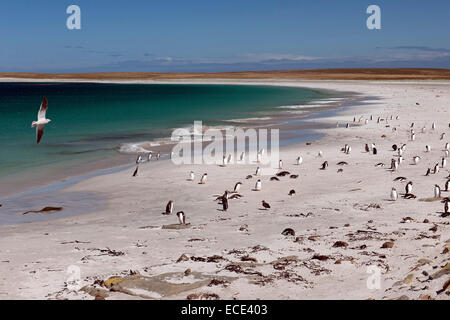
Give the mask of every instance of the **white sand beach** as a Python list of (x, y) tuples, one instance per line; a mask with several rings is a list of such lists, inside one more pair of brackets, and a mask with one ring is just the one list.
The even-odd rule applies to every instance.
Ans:
[[(281, 81), (275, 79), (252, 81), (195, 81), (195, 83), (226, 83), (283, 85), (357, 92), (363, 96), (378, 97), (368, 105), (347, 108), (337, 116), (319, 121), (341, 125), (337, 128), (320, 130), (326, 136), (310, 145), (302, 144), (282, 148), (280, 155), (285, 169), (299, 178), (279, 177), (279, 181), (270, 181), (271, 175), (246, 179), (247, 175), (254, 174), (257, 164), (220, 166), (214, 165), (175, 165), (169, 160), (141, 164), (138, 177), (131, 177), (132, 169), (86, 179), (57, 192), (69, 198), (71, 193), (96, 196), (107, 204), (94, 212), (47, 221), (0, 226), (0, 299), (312, 299), (450, 299), (450, 216), (442, 217), (444, 206), (441, 199), (433, 199), (433, 188), (436, 183), (444, 190), (450, 167), (443, 168), (436, 174), (425, 176), (426, 170), (441, 162), (445, 143), (450, 141), (450, 82), (441, 81)], [(223, 213), (215, 198), (233, 187), (237, 181), (242, 181), (241, 198), (229, 200), (229, 210)], [(179, 222), (175, 214), (162, 215), (168, 200), (174, 200), (174, 212), (183, 210), (190, 225), (183, 229), (161, 228)], [(392, 150), (392, 144), (405, 145), (404, 160), (396, 173), (390, 170), (391, 159), (398, 154)], [(414, 200), (402, 198), (407, 181), (413, 181)], [(376, 145), (377, 155), (365, 152), (365, 143)], [(397, 201), (389, 200), (392, 186), (400, 193)], [(412, 121), (416, 134), (416, 141), (410, 141), (409, 134)], [(208, 182), (203, 185), (197, 183), (203, 173), (208, 173)], [(258, 178), (262, 180), (262, 191), (252, 191)], [(285, 228), (293, 228), (295, 236), (281, 235)], [(353, 149), (349, 155), (341, 151), (346, 143)], [(419, 165), (412, 165), (414, 155), (422, 157)], [(195, 171), (195, 181), (187, 181), (189, 171)], [(262, 210), (262, 199), (271, 205), (270, 210)], [(318, 170), (325, 160), (330, 164), (326, 170)], [(295, 164), (298, 155), (305, 159), (301, 165)], [(378, 288), (375, 270), (380, 271)], [(294, 196), (287, 195), (292, 188), (297, 192)], [(425, 145), (432, 146), (431, 152), (425, 152)], [(393, 181), (402, 175), (406, 181)], [(442, 191), (442, 197), (449, 197), (450, 193)], [(336, 165), (344, 160), (348, 165)], [(323, 158), (316, 155), (323, 150)], [(442, 132), (447, 136), (440, 141)]]

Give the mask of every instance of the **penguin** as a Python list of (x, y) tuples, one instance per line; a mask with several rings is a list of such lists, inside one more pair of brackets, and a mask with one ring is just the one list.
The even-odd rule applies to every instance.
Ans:
[(366, 152), (370, 152), (370, 149), (367, 143), (365, 145), (365, 150)]
[(434, 169), (433, 173), (436, 174), (439, 172), (439, 165), (437, 162), (435, 166), (434, 165)]
[(282, 169), (283, 167), (283, 163), (281, 159), (279, 161), (279, 169)]
[(448, 158), (449, 156), (449, 150), (445, 150), (444, 155), (445, 158)]
[(227, 166), (228, 160), (225, 154), (223, 157), (223, 159), (222, 166), (225, 167)]
[(433, 121), (432, 126), (432, 130), (435, 130), (436, 129), (436, 125)]
[(161, 155), (161, 154), (159, 151), (156, 156), (156, 160), (159, 160)]
[(377, 154), (377, 148), (373, 148), (372, 151), (374, 156), (375, 155)]
[(447, 161), (445, 157), (443, 157), (441, 161), (441, 168), (445, 168), (447, 163)]
[(139, 166), (137, 165), (134, 172), (132, 176), (135, 177), (137, 176), (138, 172), (138, 170)]
[(396, 188), (392, 187), (391, 194), (391, 199), (392, 201), (396, 201), (398, 198), (398, 194)]
[(303, 161), (303, 159), (300, 155), (297, 159), (297, 163), (296, 161), (297, 165), (301, 165)]
[(147, 162), (151, 162), (152, 158), (153, 155), (151, 151), (150, 151), (147, 156)]
[(413, 134), (412, 132), (411, 137), (411, 141), (415, 141), (415, 137), (416, 137), (414, 132)]
[(370, 121), (373, 121), (373, 115), (370, 116)]
[(448, 200), (444, 202), (444, 214), (446, 217), (449, 213), (449, 202)]
[(379, 124), (381, 119), (379, 116), (377, 119), (377, 124)]
[(240, 189), (242, 184), (241, 182), (237, 182), (234, 187), (234, 192), (239, 192)]
[(422, 127), (421, 131), (422, 133), (426, 133), (426, 127), (424, 127), (426, 126)]
[(347, 149), (345, 153), (348, 154), (352, 153), (351, 152), (351, 146), (347, 146)]
[(174, 158), (174, 154), (173, 150), (170, 154), (170, 159), (173, 159)]
[(222, 207), (224, 212), (226, 212), (228, 209), (228, 194), (226, 191), (226, 193), (222, 198)]
[(413, 182), (409, 181), (405, 187), (405, 196), (412, 193), (412, 188)]
[(195, 177), (195, 175), (193, 171), (190, 171), (188, 179), (188, 181), (194, 181)]
[(413, 121), (410, 126), (410, 128), (413, 128), (415, 124)]
[(403, 150), (404, 149), (400, 148), (398, 150), (398, 156), (402, 156), (403, 152)]
[[(392, 149), (395, 151), (397, 151), (398, 147), (395, 143), (393, 146), (392, 144)], [(370, 151), (365, 150), (368, 152)]]
[(369, 121), (368, 119), (365, 119), (365, 125), (367, 125)]
[(227, 163), (232, 163), (232, 159), (233, 159), (231, 152), (228, 156), (227, 161)]
[(289, 196), (295, 195), (296, 194), (295, 189), (294, 191), (293, 189), (289, 191)]
[(266, 210), (270, 209), (271, 208), (269, 204), (270, 203), (268, 203), (263, 200), (262, 201), (262, 205), (265, 209)]
[(450, 151), (450, 144), (448, 143), (446, 143), (444, 149), (444, 150), (449, 151)]
[(323, 152), (320, 150), (318, 153), (319, 158), (320, 157), (323, 157)]
[(138, 164), (142, 162), (142, 157), (143, 156), (139, 155), (136, 160), (136, 164)]
[(179, 224), (186, 224), (186, 216), (184, 212), (183, 211), (179, 211), (178, 213), (177, 211), (177, 215), (179, 222)]
[(259, 152), (262, 156), (263, 155), (265, 154), (265, 149), (263, 148), (261, 148)]
[(257, 163), (259, 163), (261, 162), (261, 154), (259, 153), (257, 153), (257, 161), (256, 159)]
[(243, 161), (244, 160), (245, 152), (242, 152), (240, 155), (240, 161)]
[(428, 168), (426, 173), (425, 176), (429, 176), (431, 172), (431, 170), (432, 169)]
[(262, 187), (262, 184), (260, 179), (258, 179), (255, 185), (255, 189), (253, 190), (257, 191), (261, 191)]
[(171, 200), (167, 203), (166, 207), (165, 214), (167, 214), (167, 215), (172, 213), (173, 209), (173, 205), (174, 205), (172, 200)]
[(398, 160), (399, 165), (403, 163), (404, 158), (401, 156), (400, 157), (399, 155)]
[(450, 179), (448, 179), (445, 184), (445, 190), (443, 190), (447, 192), (450, 191), (449, 189), (450, 185)]
[(393, 171), (397, 171), (398, 167), (398, 163), (396, 159), (391, 159), (391, 170)]
[(350, 126), (348, 122), (346, 125), (346, 128), (349, 128)]
[(322, 170), (326, 170), (327, 166), (328, 168), (328, 163), (326, 160), (321, 166), (320, 170), (321, 169)]
[(446, 134), (444, 133), (442, 133), (440, 139), (440, 140), (444, 140)]
[(426, 152), (431, 152), (431, 146), (430, 145), (426, 145)]
[(439, 186), (440, 185), (435, 184), (434, 189), (434, 197), (436, 198), (440, 198), (441, 196), (441, 190)]
[(420, 156), (417, 156), (413, 157), (414, 166), (415, 165), (417, 165), (420, 161), (421, 157), (420, 159)]
[(257, 167), (255, 174), (255, 176), (261, 175), (260, 174), (261, 170), (260, 167)]
[(200, 183), (201, 184), (206, 184), (207, 180), (207, 173), (204, 173), (201, 178)]

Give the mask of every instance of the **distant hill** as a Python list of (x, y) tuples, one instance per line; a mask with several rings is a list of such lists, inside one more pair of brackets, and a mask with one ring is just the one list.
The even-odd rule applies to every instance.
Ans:
[(450, 80), (450, 69), (431, 69), (409, 68), (376, 68), (370, 69), (354, 68), (356, 69), (325, 69), (303, 70), (258, 71), (223, 72), (215, 73), (163, 73), (141, 72), (122, 72), (100, 73), (36, 73), (10, 72), (0, 73), (0, 78), (35, 79), (68, 79), (99, 80), (153, 80), (176, 79), (275, 79), (298, 80)]

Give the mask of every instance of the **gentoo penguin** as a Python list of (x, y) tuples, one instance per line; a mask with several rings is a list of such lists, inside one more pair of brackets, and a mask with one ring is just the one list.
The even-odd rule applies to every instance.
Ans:
[(279, 169), (282, 169), (283, 167), (283, 163), (281, 159), (279, 161)]
[(381, 119), (379, 116), (377, 119), (377, 124), (379, 124)]
[(449, 213), (449, 202), (447, 199), (444, 203), (444, 213), (446, 217)]
[(300, 155), (297, 159), (297, 165), (301, 165), (303, 161), (303, 159)]
[(260, 163), (261, 161), (261, 155), (258, 151), (257, 156), (257, 163)]
[(348, 154), (352, 153), (351, 152), (351, 146), (347, 146), (347, 149), (345, 153)]
[(223, 156), (223, 161), (222, 165), (223, 167), (227, 166), (228, 161), (228, 157), (227, 159), (226, 155)]
[(270, 203), (268, 203), (263, 200), (262, 201), (262, 205), (266, 210), (271, 208), (269, 204)]
[(370, 152), (370, 149), (367, 143), (365, 145), (365, 150), (366, 152)]
[(356, 117), (354, 117), (353, 120), (353, 122), (356, 122)]
[(255, 174), (255, 176), (260, 175), (261, 170), (260, 167), (257, 167)]
[(294, 191), (293, 189), (289, 191), (289, 196), (295, 195), (296, 194), (295, 189)]
[[(392, 144), (392, 149), (395, 151), (397, 151), (398, 147), (395, 143), (393, 146)], [(367, 149), (366, 151), (368, 152)]]
[(244, 160), (245, 152), (242, 152), (240, 155), (240, 161), (243, 161)]
[(426, 127), (424, 127), (426, 126), (422, 127), (421, 131), (422, 133), (426, 133)]
[(428, 168), (426, 173), (425, 176), (429, 176), (431, 172), (431, 170), (432, 169)]
[(137, 165), (134, 172), (132, 176), (135, 177), (137, 176), (139, 165)]
[(448, 158), (449, 156), (449, 150), (445, 150), (444, 155), (445, 158)]
[(223, 211), (227, 211), (228, 207), (228, 194), (226, 191), (226, 196), (225, 194), (222, 198), (222, 203)]
[(255, 191), (261, 191), (262, 187), (262, 184), (260, 179), (258, 179), (255, 185)]
[(393, 171), (397, 171), (398, 167), (398, 163), (396, 159), (391, 159), (391, 170)]
[(373, 119), (373, 115), (371, 115), (370, 118), (371, 122)]
[(440, 139), (441, 140), (443, 140), (445, 137), (445, 133), (442, 133)]
[(396, 201), (398, 198), (398, 194), (396, 188), (392, 187), (391, 194), (391, 199), (392, 201)]
[(443, 159), (442, 157), (441, 163), (441, 167), (444, 168), (446, 167), (447, 161), (445, 157)]
[(239, 192), (240, 189), (242, 184), (241, 182), (237, 182), (234, 187), (234, 192)]
[(350, 126), (348, 122), (346, 125), (346, 128), (349, 128)]
[(166, 207), (165, 214), (171, 214), (173, 210), (173, 201), (171, 200), (167, 203)]
[(413, 121), (410, 126), (410, 128), (413, 128), (415, 124)]
[(449, 151), (450, 151), (450, 144), (448, 143), (446, 143), (444, 149), (444, 150)]
[(416, 166), (420, 161), (421, 157), (420, 159), (420, 156), (415, 156), (414, 158), (413, 156), (413, 161)]
[(152, 152), (149, 152), (147, 156), (147, 162), (150, 162), (152, 159)]
[(434, 189), (434, 197), (436, 198), (440, 198), (441, 196), (441, 190), (439, 186), (440, 185), (435, 184)]
[(411, 141), (415, 141), (415, 137), (416, 137), (414, 132), (413, 134), (412, 132), (411, 137)]
[(158, 161), (160, 158), (161, 154), (162, 153), (158, 152), (156, 158)]
[(322, 164), (320, 169), (323, 170), (325, 170), (328, 166), (328, 162), (326, 161), (324, 162), (322, 163), (324, 164)]
[(265, 151), (264, 147), (263, 149), (262, 147), (259, 152), (261, 155), (264, 155)]
[(445, 190), (444, 191), (448, 192), (450, 187), (450, 179), (448, 179), (445, 184)]
[(436, 174), (439, 172), (439, 163), (436, 163), (435, 167), (434, 165), (434, 169), (433, 173)]
[(323, 157), (323, 152), (320, 150), (318, 153), (319, 158), (320, 157)]
[(368, 119), (365, 119), (365, 125), (367, 125), (369, 121)]
[(377, 154), (377, 148), (374, 147), (372, 150), (374, 156), (375, 155)]
[(232, 155), (231, 152), (228, 156), (227, 161), (227, 163), (231, 163), (232, 161)]
[(206, 184), (207, 180), (207, 173), (204, 173), (201, 178), (200, 183), (201, 184)]
[(179, 222), (179, 224), (185, 224), (186, 222), (186, 217), (184, 212), (183, 211), (179, 211), (178, 213), (177, 211), (177, 215)]
[(195, 175), (193, 171), (190, 171), (188, 181), (194, 181), (195, 177)]
[(173, 150), (170, 154), (170, 159), (173, 159), (174, 158), (174, 154)]
[(432, 126), (432, 130), (435, 130), (436, 129), (436, 125), (433, 121)]
[(398, 160), (399, 165), (403, 163), (404, 158), (401, 156), (400, 157), (399, 155)]
[(409, 181), (405, 187), (405, 196), (412, 193), (412, 188), (413, 182)]
[(431, 150), (431, 146), (430, 145), (426, 145), (426, 152), (430, 152)]
[(141, 163), (142, 159), (142, 157), (143, 156), (139, 155), (136, 160), (136, 164), (137, 164)]
[(398, 156), (402, 156), (403, 154), (403, 150), (404, 149), (400, 148), (398, 150)]

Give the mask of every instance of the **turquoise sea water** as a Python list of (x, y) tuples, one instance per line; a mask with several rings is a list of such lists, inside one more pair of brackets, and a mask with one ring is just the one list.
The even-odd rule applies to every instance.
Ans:
[[(226, 125), (222, 120), (242, 118), (263, 117), (278, 110), (279, 106), (304, 104), (316, 99), (324, 99), (332, 97), (330, 93), (300, 88), (268, 86), (220, 85), (164, 84), (109, 84), (87, 83), (0, 83), (0, 178), (11, 178), (19, 174), (23, 177), (24, 173), (39, 173), (40, 169), (46, 168), (46, 174), (51, 174), (51, 169), (54, 165), (71, 167), (94, 160), (101, 159), (117, 154), (121, 145), (134, 142), (153, 141), (169, 136), (174, 128), (192, 126), (194, 120), (202, 120), (205, 125)], [(53, 121), (46, 126), (43, 138), (38, 146), (35, 141), (35, 129), (31, 127), (31, 122), (36, 120), (38, 109), (44, 95), (48, 97), (49, 105), (46, 117)]]

